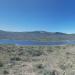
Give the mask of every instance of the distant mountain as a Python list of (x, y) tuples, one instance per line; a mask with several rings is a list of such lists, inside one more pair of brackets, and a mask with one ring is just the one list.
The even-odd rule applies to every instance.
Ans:
[(75, 40), (75, 34), (69, 34), (58, 32), (52, 32), (40, 31), (26, 32), (12, 32), (4, 31), (0, 30), (0, 39), (10, 39), (23, 40), (33, 40), (46, 41), (55, 41), (68, 40)]

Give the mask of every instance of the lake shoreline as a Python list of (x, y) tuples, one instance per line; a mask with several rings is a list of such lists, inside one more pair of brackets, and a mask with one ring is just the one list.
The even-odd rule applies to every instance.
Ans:
[(57, 46), (60, 45), (70, 45), (68, 44), (72, 45), (70, 44), (75, 44), (75, 41), (67, 41), (69, 40), (63, 41), (50, 41), (46, 42), (42, 41), (44, 42), (38, 41), (33, 41), (25, 40), (27, 41), (19, 40), (10, 40), (2, 39), (4, 40), (0, 40), (0, 44), (11, 44), (18, 45), (23, 46), (21, 45), (26, 46), (34, 46), (32, 45), (37, 46), (37, 45), (40, 46), (50, 46), (54, 45), (52, 46), (57, 45)]

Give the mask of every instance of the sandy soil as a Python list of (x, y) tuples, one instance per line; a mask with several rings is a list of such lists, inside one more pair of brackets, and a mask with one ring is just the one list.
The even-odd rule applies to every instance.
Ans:
[(23, 46), (7, 45), (0, 45), (0, 75), (75, 75), (75, 45), (71, 45), (57, 46)]

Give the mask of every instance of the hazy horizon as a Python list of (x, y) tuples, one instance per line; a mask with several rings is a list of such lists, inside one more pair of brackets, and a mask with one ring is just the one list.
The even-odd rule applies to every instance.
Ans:
[(41, 31), (37, 30), (27, 31), (14, 31), (4, 30), (0, 30), (0, 31), (7, 32), (38, 32), (42, 33), (46, 32), (53, 33), (58, 33), (69, 34), (75, 34), (75, 33), (71, 33), (63, 32), (59, 32), (55, 31), (57, 32), (49, 31), (45, 31), (39, 30)]
[(0, 30), (9, 31), (19, 32), (32, 31), (41, 31), (56, 32), (71, 33), (75, 33), (75, 9), (74, 11), (75, 5), (75, 1), (73, 0), (0, 0)]

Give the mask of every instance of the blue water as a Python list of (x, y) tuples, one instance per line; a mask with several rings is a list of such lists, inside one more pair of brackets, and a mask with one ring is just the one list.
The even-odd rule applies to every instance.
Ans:
[(0, 40), (0, 44), (9, 44), (22, 45), (60, 45), (71, 44), (75, 44), (75, 41), (57, 41), (59, 42), (56, 41), (51, 42), (53, 41), (50, 42), (46, 42), (34, 41), (30, 41), (18, 40)]

